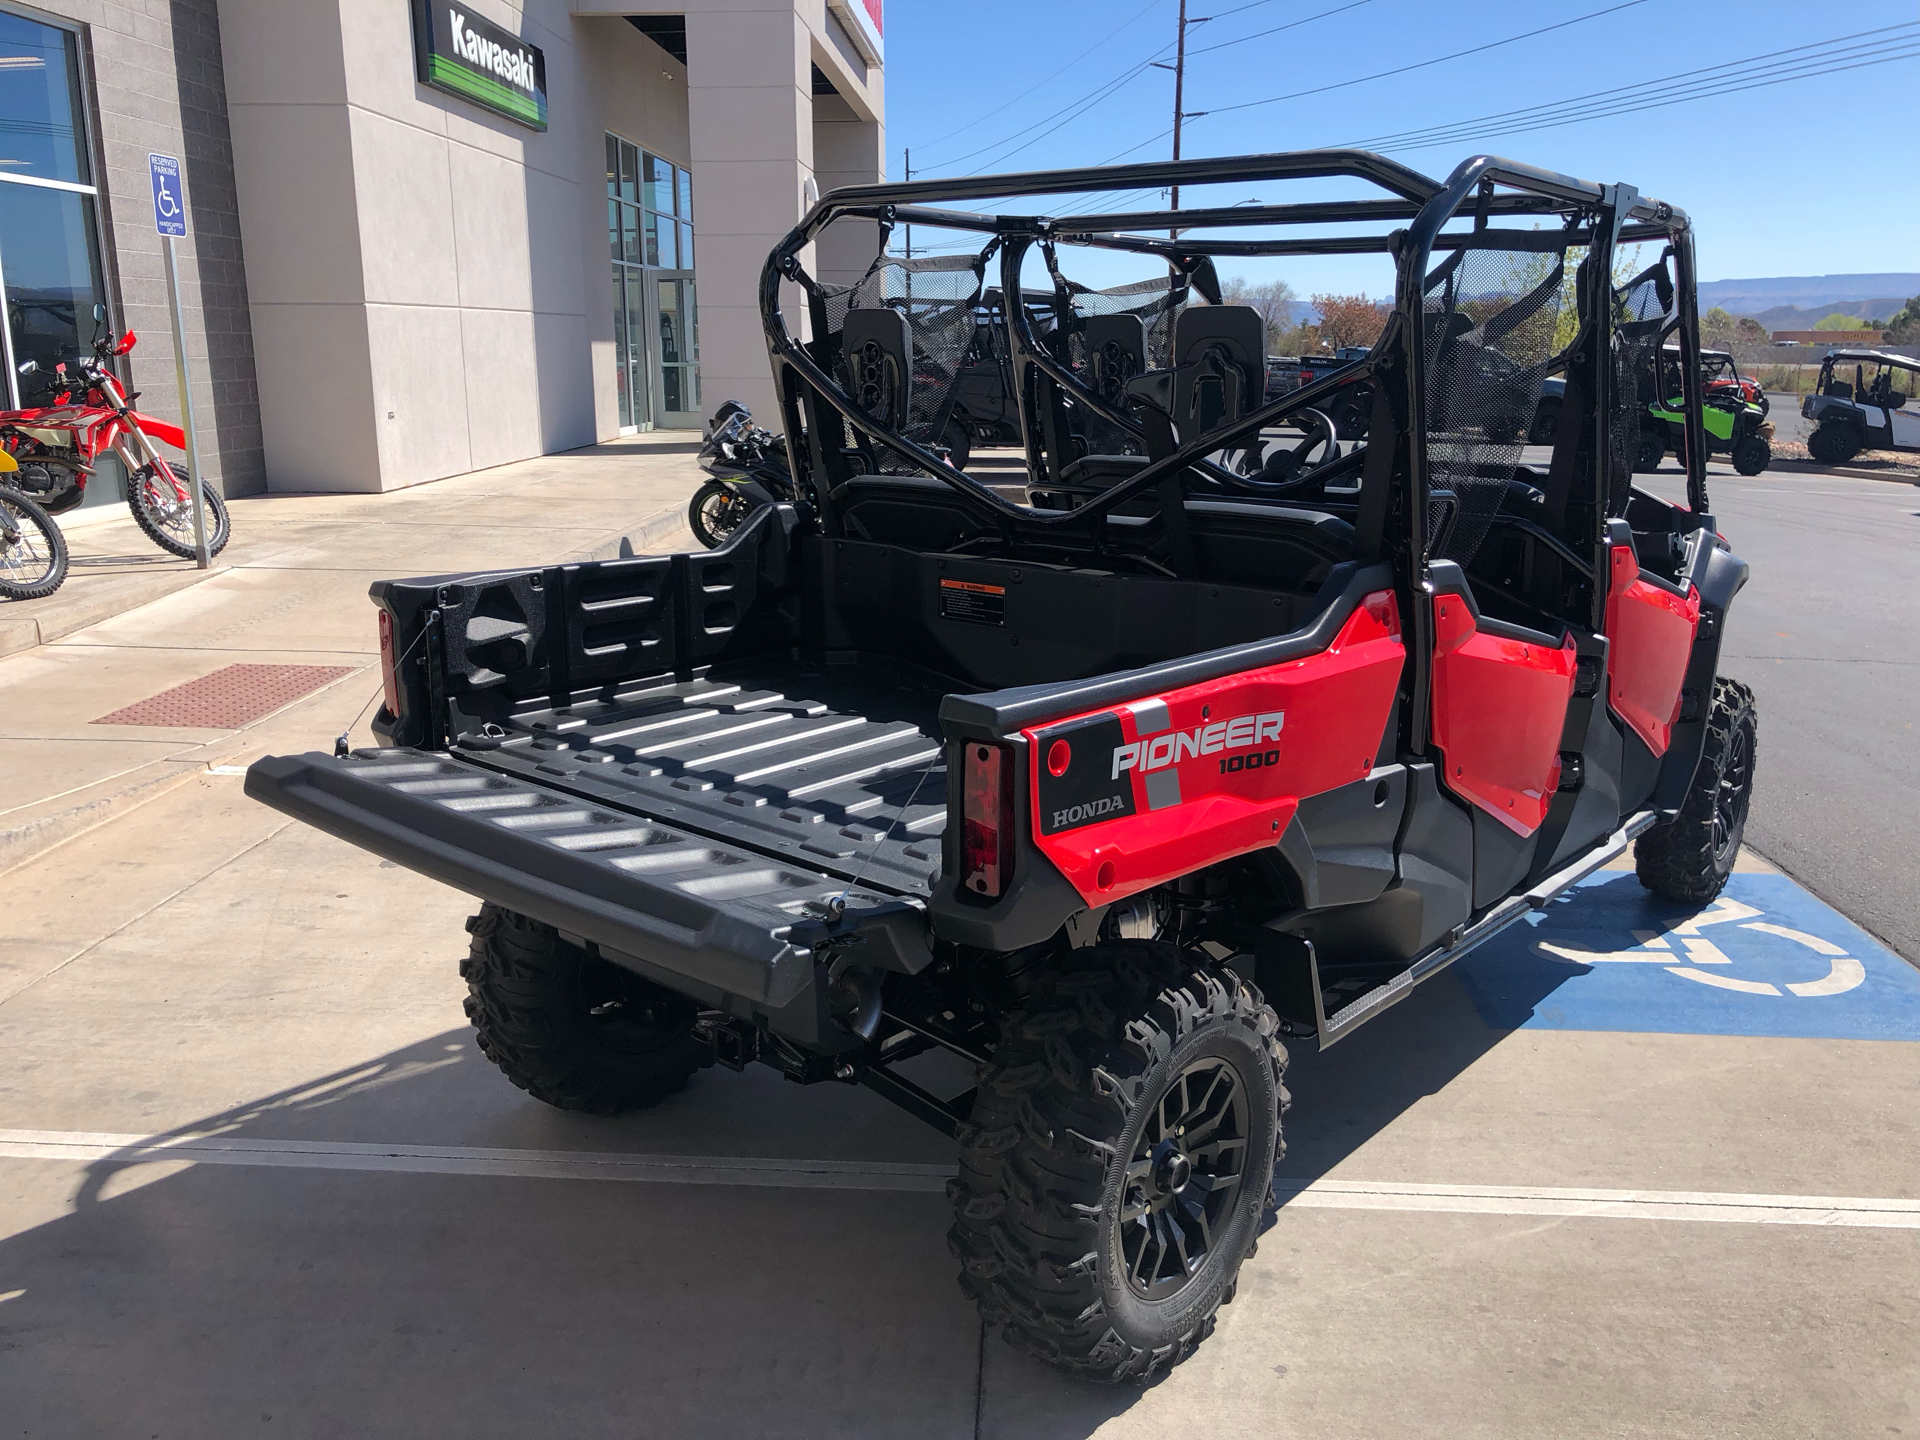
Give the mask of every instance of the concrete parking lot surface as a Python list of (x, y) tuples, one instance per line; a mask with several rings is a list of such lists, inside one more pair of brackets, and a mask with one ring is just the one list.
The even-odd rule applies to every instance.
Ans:
[[(952, 1143), (864, 1090), (709, 1069), (655, 1110), (609, 1120), (556, 1113), (511, 1088), (474, 1050), (455, 970), (472, 901), (252, 804), (230, 765), (206, 771), (9, 872), (0, 935), (0, 1402), (0, 1430), (30, 1436), (1204, 1436), (1888, 1436), (1920, 1426), (1920, 973), (1764, 860), (1749, 856), (1723, 899), (1697, 913), (1648, 898), (1628, 872), (1604, 871), (1532, 926), (1508, 933), (1326, 1053), (1296, 1041), (1281, 1208), (1208, 1345), (1152, 1389), (1104, 1391), (1061, 1380), (982, 1333), (943, 1246)], [(235, 608), (198, 612), (248, 657), (364, 652), (319, 590), (244, 627)], [(365, 700), (355, 679), (261, 721), (235, 754), (325, 747)], [(116, 705), (167, 678), (116, 630)], [(145, 634), (164, 652), (202, 586), (156, 605)], [(1802, 722), (1763, 690), (1763, 747)]]

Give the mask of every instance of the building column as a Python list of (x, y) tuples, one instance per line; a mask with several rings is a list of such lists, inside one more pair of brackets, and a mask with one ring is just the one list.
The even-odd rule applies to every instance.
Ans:
[[(875, 184), (885, 178), (884, 123), (863, 120), (846, 100), (836, 94), (815, 96), (813, 125), (816, 180), (822, 195), (841, 187)], [(842, 220), (829, 227), (816, 241), (817, 278), (833, 284), (852, 284), (865, 274), (877, 254), (879, 235), (877, 222)]]
[[(694, 189), (696, 271), (702, 403), (708, 414), (729, 398), (746, 404), (763, 423), (779, 424), (757, 297), (760, 273), (771, 250), (796, 224), (804, 210), (803, 185), (814, 169), (814, 138), (810, 32), (790, 3), (769, 9), (688, 10), (688, 110)], [(784, 285), (786, 314), (797, 332), (803, 322), (799, 287)]]

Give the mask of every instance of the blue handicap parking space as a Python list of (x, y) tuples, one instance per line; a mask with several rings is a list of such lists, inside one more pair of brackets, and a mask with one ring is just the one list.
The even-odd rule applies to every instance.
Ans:
[(1631, 874), (1604, 871), (1464, 958), (1455, 968), (1483, 1019), (1495, 1027), (1812, 1038), (1920, 1040), (1920, 972), (1782, 874), (1735, 874), (1719, 899), (1701, 908), (1653, 897)]

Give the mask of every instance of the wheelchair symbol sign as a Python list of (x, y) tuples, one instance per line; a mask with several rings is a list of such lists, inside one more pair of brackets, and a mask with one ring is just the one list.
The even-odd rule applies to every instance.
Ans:
[(1844, 994), (1861, 985), (1867, 977), (1864, 965), (1840, 946), (1800, 930), (1757, 919), (1764, 912), (1723, 895), (1712, 907), (1664, 932), (1634, 930), (1637, 948), (1623, 951), (1601, 952), (1536, 941), (1536, 951), (1558, 960), (1580, 964), (1617, 963), (1662, 965), (1669, 974), (1707, 986), (1756, 995), (1783, 996), (1782, 988), (1769, 981), (1702, 969), (1703, 965), (1730, 966), (1735, 963), (1708, 937), (1700, 935), (1701, 928), (1723, 923), (1793, 942), (1827, 964), (1827, 974), (1784, 984), (1784, 992), (1804, 999)]
[(183, 204), (179, 160), (175, 157), (150, 153), (149, 160), (155, 225), (158, 232), (165, 236), (182, 237), (188, 232)]

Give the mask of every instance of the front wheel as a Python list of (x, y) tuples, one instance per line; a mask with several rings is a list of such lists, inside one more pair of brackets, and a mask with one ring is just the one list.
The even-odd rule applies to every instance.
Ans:
[(1731, 461), (1736, 471), (1743, 476), (1754, 476), (1763, 472), (1769, 465), (1772, 457), (1769, 443), (1758, 434), (1750, 434), (1740, 438), (1732, 447)]
[(1719, 894), (1730, 876), (1741, 844), (1750, 805), (1757, 740), (1757, 714), (1751, 690), (1742, 683), (1716, 678), (1703, 753), (1677, 817), (1644, 833), (1635, 844), (1636, 872), (1642, 886), (1664, 898), (1691, 903), (1705, 903)]
[(962, 1127), (960, 1176), (948, 1189), (957, 1213), (948, 1244), (961, 1264), (960, 1285), (1009, 1344), (1075, 1376), (1106, 1383), (1143, 1382), (1183, 1359), (1210, 1334), (1268, 1211), (1285, 1094), (1277, 1017), (1252, 987), (1228, 972), (1202, 968), (1178, 948), (1160, 942), (1122, 941), (1073, 951), (1058, 973), (1043, 979), (984, 1067), (969, 1122)]
[(690, 502), (688, 512), (689, 527), (706, 548), (714, 549), (725, 543), (751, 513), (754, 504), (735, 488), (717, 480), (709, 480), (697, 489)]
[(15, 491), (0, 488), (0, 599), (25, 600), (40, 599), (57, 591), (67, 576), (68, 554), (62, 530), (38, 504)]
[[(150, 464), (133, 473), (128, 482), (128, 503), (139, 527), (158, 547), (181, 558), (197, 559), (191, 490), (193, 478), (185, 465), (169, 464), (174, 480), (169, 480)], [(207, 549), (210, 557), (223, 551), (230, 537), (230, 519), (222, 497), (204, 478), (198, 482), (205, 512)]]
[(1535, 415), (1529, 435), (1529, 443), (1538, 446), (1553, 445), (1557, 434), (1560, 411), (1560, 402), (1542, 401)]

